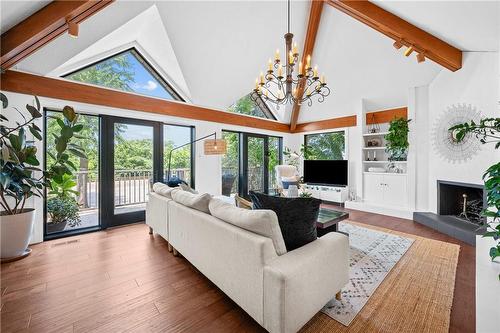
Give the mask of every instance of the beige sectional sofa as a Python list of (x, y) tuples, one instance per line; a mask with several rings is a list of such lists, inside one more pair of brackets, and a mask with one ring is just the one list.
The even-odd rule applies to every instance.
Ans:
[(348, 261), (348, 237), (339, 233), (330, 233), (302, 247), (287, 253), (275, 212), (264, 210), (249, 211), (241, 209), (214, 198), (201, 195), (178, 193), (174, 190), (166, 195), (151, 192), (146, 211), (146, 223), (167, 241), (191, 263), (269, 332), (296, 332), (306, 323), (347, 284), (349, 272)]

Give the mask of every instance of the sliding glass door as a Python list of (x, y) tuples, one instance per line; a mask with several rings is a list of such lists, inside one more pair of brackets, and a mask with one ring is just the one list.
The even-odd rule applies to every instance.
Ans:
[(265, 193), (274, 194), (277, 188), (274, 173), (274, 167), (282, 162), (282, 138), (257, 134), (223, 131), (223, 137), (226, 141), (227, 145), (227, 153), (222, 159), (222, 195), (231, 196), (237, 193), (241, 196), (248, 197), (249, 191), (261, 192)]
[[(80, 145), (85, 151), (87, 158), (80, 157), (69, 151), (67, 155), (75, 169), (57, 184), (58, 189), (47, 191), (46, 209), (45, 238), (49, 239), (131, 223), (145, 221), (145, 208), (153, 181), (165, 181), (168, 162), (166, 158), (172, 150), (171, 169), (172, 174), (194, 187), (194, 146), (187, 146), (181, 149), (172, 149), (192, 141), (194, 137), (194, 127), (164, 124), (160, 122), (133, 119), (100, 115), (91, 115), (79, 114), (78, 122), (83, 128), (71, 143)], [(60, 136), (62, 115), (59, 111), (45, 110), (45, 169), (47, 170), (54, 164), (57, 153), (56, 136)], [(64, 188), (64, 197), (61, 193)]]
[(161, 127), (159, 123), (147, 121), (113, 117), (104, 117), (104, 139), (103, 153), (104, 157), (103, 164), (103, 200), (103, 213), (107, 227), (142, 221), (145, 219), (145, 208), (150, 188), (152, 183), (161, 179), (161, 162), (160, 158), (162, 154), (160, 141)]

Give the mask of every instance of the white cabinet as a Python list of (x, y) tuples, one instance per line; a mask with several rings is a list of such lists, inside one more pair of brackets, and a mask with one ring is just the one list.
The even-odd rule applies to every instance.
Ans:
[(331, 202), (339, 203), (343, 204), (347, 199), (348, 194), (347, 187), (336, 187), (326, 186), (306, 185), (307, 192), (311, 193), (312, 197)]
[(371, 203), (387, 206), (402, 207), (406, 207), (408, 204), (407, 181), (407, 176), (404, 174), (374, 174), (364, 173), (364, 200)]

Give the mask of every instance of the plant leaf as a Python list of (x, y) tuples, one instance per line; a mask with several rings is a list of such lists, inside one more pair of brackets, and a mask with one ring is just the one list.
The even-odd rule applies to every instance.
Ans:
[(87, 156), (82, 152), (72, 148), (69, 148), (68, 151), (72, 153), (78, 157), (85, 159), (87, 159)]
[(0, 93), (0, 99), (2, 103), (2, 106), (5, 110), (8, 106), (8, 100), (6, 96), (2, 93)]
[(32, 135), (38, 139), (38, 140), (42, 140), (42, 137), (38, 130), (37, 130), (32, 126), (30, 126), (29, 129)]

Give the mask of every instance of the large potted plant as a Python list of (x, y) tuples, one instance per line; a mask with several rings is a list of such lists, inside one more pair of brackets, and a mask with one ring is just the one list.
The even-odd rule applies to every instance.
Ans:
[[(483, 175), (484, 184), (486, 192), (486, 198), (487, 208), (481, 213), (491, 221), (487, 225), (487, 229), (483, 237), (490, 237), (494, 239), (495, 245), (490, 248), (489, 255), (492, 261), (500, 257), (500, 162), (496, 162), (487, 169)], [(483, 144), (494, 143), (496, 149), (500, 149), (500, 118), (482, 118), (478, 124), (473, 121), (456, 125), (449, 129), (452, 133), (453, 137), (459, 142), (463, 140), (468, 135), (474, 135)]]
[[(27, 130), (31, 133), (36, 140), (42, 141), (41, 129), (35, 124), (35, 120), (42, 117), (39, 100), (35, 96), (35, 106), (27, 105), (24, 113), (15, 108), (23, 121), (12, 124), (4, 113), (0, 114), (0, 205), (2, 209), (0, 213), (1, 219), (0, 223), (1, 243), (0, 253), (2, 260), (23, 257), (29, 254), (30, 250), (28, 249), (33, 227), (35, 212), (33, 208), (26, 208), (26, 201), (33, 196), (43, 197), (43, 191), (45, 187), (53, 188), (56, 181), (65, 174), (71, 173), (71, 168), (76, 169), (69, 160), (69, 153), (75, 153), (78, 149), (78, 154), (83, 153), (81, 148), (77, 149), (68, 143), (78, 129), (76, 122), (78, 117), (71, 107), (64, 107), (63, 118), (59, 120), (64, 124), (63, 136), (57, 139), (59, 162), (39, 177), (35, 176), (34, 172), (41, 172), (40, 163), (36, 157), (37, 151), (34, 141), (27, 140)], [(4, 111), (8, 106), (8, 98), (0, 92), (0, 97)]]
[(410, 119), (400, 118), (396, 118), (390, 122), (389, 127), (388, 134), (385, 135), (386, 145), (386, 152), (389, 154), (388, 159), (390, 161), (406, 161), (407, 157), (409, 144), (408, 140), (409, 126)]

